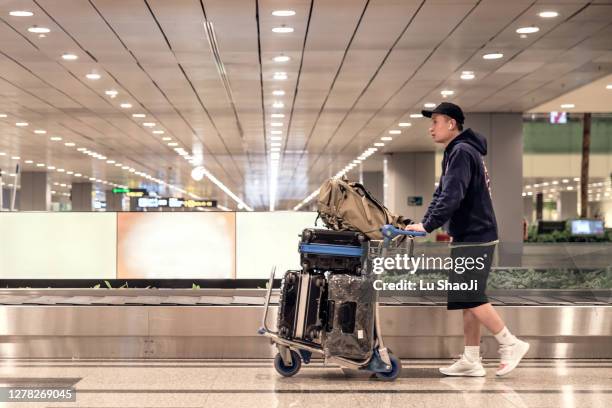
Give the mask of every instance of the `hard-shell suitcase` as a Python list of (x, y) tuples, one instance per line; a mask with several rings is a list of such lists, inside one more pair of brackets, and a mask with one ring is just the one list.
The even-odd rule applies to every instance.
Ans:
[(326, 293), (326, 278), (320, 274), (315, 274), (305, 271), (287, 271), (282, 281), (278, 318), (278, 333), (282, 338), (304, 340), (312, 342), (318, 341), (327, 309), (322, 312), (320, 306), (326, 303), (325, 299)]
[(327, 356), (342, 357), (357, 360), (364, 360), (370, 358), (374, 345), (374, 330), (376, 299), (376, 294), (372, 284), (372, 279), (368, 277), (343, 274), (334, 274), (329, 277), (327, 306), (329, 317), (323, 335), (323, 346)]
[(360, 274), (361, 269), (363, 252), (362, 245), (367, 239), (365, 235), (359, 232), (349, 231), (335, 231), (323, 229), (306, 229), (302, 232), (299, 247), (301, 264), (304, 270), (322, 272), (328, 271)]

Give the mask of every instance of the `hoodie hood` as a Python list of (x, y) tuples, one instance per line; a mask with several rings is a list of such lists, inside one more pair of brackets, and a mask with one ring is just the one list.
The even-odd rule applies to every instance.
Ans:
[(454, 139), (449, 144), (446, 148), (446, 151), (451, 151), (452, 147), (459, 143), (466, 143), (470, 145), (476, 149), (481, 155), (485, 156), (487, 153), (487, 142), (485, 137), (475, 132), (471, 128), (467, 128), (462, 132)]

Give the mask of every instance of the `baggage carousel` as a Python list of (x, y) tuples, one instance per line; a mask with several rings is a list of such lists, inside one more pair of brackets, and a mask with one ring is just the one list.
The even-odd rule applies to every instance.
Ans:
[[(266, 291), (261, 289), (4, 289), (0, 291), (0, 353), (5, 358), (257, 358), (272, 357), (276, 352), (267, 339), (256, 334), (262, 319)], [(612, 290), (526, 290), (489, 291), (489, 297), (514, 333), (531, 342), (530, 358), (612, 358)], [(444, 297), (406, 296), (384, 292), (380, 298), (382, 332), (389, 347), (402, 358), (448, 358), (460, 353), (463, 343), (461, 311), (446, 311)], [(483, 338), (483, 357), (496, 357), (497, 346), (493, 338), (488, 335)], [(269, 325), (275, 324), (278, 291), (273, 290)]]

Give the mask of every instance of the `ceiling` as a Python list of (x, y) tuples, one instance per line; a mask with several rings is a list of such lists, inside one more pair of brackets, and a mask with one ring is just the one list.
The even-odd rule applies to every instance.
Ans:
[(581, 113), (583, 112), (600, 113), (610, 113), (612, 110), (612, 74), (589, 83), (579, 88), (557, 97), (529, 110), (529, 113), (541, 113), (555, 111), (561, 111)]
[[(409, 117), (420, 110), (425, 102), (440, 103), (442, 89), (455, 91), (447, 98), (471, 112), (524, 112), (612, 73), (612, 1), (516, 1), (300, 0), (6, 0), (0, 3), (0, 115), (0, 169), (12, 169), (18, 161), (25, 171), (49, 171), (51, 181), (68, 185), (57, 192), (67, 192), (71, 183), (91, 178), (100, 190), (114, 185), (147, 186), (163, 194), (184, 194), (217, 199), (229, 208), (237, 208), (232, 195), (254, 209), (269, 209), (271, 185), (276, 184), (275, 209), (289, 209), (318, 187), (323, 179), (339, 171), (390, 130), (403, 131), (368, 159), (377, 161), (381, 151), (434, 150), (426, 132), (427, 120)], [(277, 183), (270, 183), (272, 163), (270, 154), (272, 130), (282, 131)], [(191, 170), (201, 163), (211, 175), (198, 182), (191, 178)], [(516, 28), (537, 25), (540, 30), (521, 39)], [(34, 25), (51, 29), (43, 38), (27, 30)], [(546, 19), (537, 16), (543, 10), (557, 10), (559, 17)], [(294, 9), (295, 16), (276, 17), (272, 10)], [(274, 33), (272, 28), (284, 25), (294, 28), (293, 33)], [(10, 16), (13, 10), (33, 11), (33, 17)], [(503, 52), (502, 59), (484, 60), (484, 53)], [(463, 70), (474, 71), (474, 80), (459, 79)], [(174, 148), (184, 148), (193, 164), (179, 156)], [(286, 72), (287, 80), (274, 80), (275, 72)], [(286, 62), (275, 62), (273, 58), (282, 54), (291, 58)], [(78, 60), (63, 60), (65, 52), (77, 55)], [(98, 154), (97, 159), (78, 150), (79, 147)], [(97, 81), (85, 78), (91, 72), (101, 75)], [(411, 127), (398, 128), (398, 122), (411, 122)], [(273, 90), (284, 90), (285, 96), (274, 96)], [(271, 119), (271, 113), (282, 113), (285, 117)], [(144, 113), (146, 118), (133, 118), (133, 113)], [(16, 122), (28, 122), (27, 127), (16, 127)], [(114, 99), (104, 93), (116, 89)], [(169, 191), (164, 182), (177, 188)]]

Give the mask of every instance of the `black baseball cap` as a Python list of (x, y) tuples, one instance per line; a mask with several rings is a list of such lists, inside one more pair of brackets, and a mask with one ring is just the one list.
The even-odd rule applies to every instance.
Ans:
[(432, 110), (423, 110), (422, 115), (426, 117), (432, 117), (433, 114), (442, 114), (456, 120), (458, 124), (463, 124), (465, 119), (462, 109), (458, 105), (448, 102), (442, 102), (436, 107)]

